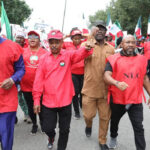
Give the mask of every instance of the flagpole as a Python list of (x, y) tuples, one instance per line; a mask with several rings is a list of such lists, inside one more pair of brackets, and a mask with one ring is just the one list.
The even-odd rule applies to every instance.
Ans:
[(65, 16), (66, 12), (67, 0), (65, 0), (65, 2), (64, 13), (63, 17), (62, 30), (63, 33), (64, 28)]

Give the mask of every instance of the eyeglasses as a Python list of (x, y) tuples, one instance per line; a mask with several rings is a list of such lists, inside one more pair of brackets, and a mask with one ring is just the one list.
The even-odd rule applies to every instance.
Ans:
[(39, 39), (39, 36), (35, 35), (30, 35), (29, 34), (28, 39)]

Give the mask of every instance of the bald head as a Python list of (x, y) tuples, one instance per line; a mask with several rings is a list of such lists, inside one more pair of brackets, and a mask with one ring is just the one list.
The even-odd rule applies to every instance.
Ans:
[(131, 38), (131, 39), (135, 40), (135, 37), (133, 35), (129, 34), (129, 35), (124, 36), (122, 40), (122, 42), (127, 40)]
[(123, 38), (121, 45), (123, 49), (123, 51), (127, 54), (125, 55), (132, 56), (135, 54), (136, 42), (136, 41), (133, 35), (128, 35), (124, 37)]

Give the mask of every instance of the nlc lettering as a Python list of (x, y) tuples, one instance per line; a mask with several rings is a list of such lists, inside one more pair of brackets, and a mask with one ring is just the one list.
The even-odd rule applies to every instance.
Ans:
[(132, 73), (124, 73), (124, 76), (128, 78), (135, 79), (135, 78), (139, 78), (139, 73), (134, 74)]

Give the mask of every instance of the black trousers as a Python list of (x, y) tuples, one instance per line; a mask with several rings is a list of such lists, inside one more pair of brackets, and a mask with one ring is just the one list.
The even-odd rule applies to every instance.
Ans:
[[(144, 130), (142, 122), (143, 122), (143, 105), (141, 104), (133, 104), (129, 110), (128, 111), (128, 115), (132, 125), (134, 131), (134, 135), (135, 139), (136, 150), (145, 150), (146, 146), (146, 144), (144, 134)], [(118, 128), (119, 122), (122, 117), (126, 112), (125, 107), (125, 105), (115, 104), (112, 103), (110, 104), (112, 112), (110, 125), (110, 129), (111, 137), (115, 138), (116, 137), (118, 136)]]
[(75, 90), (75, 96), (73, 98), (73, 105), (75, 113), (76, 114), (80, 114), (79, 108), (79, 104), (82, 109), (82, 96), (81, 92), (83, 85), (83, 75), (72, 74), (72, 78)]
[(57, 150), (65, 150), (67, 146), (68, 139), (70, 130), (71, 116), (71, 105), (65, 106), (66, 107), (54, 108), (48, 108), (42, 105), (42, 110), (43, 126), (43, 130), (52, 141), (55, 137), (55, 130), (57, 122), (58, 119), (59, 125), (59, 134), (58, 145)]
[[(24, 92), (23, 90), (23, 94), (27, 104), (28, 108), (29, 115), (32, 121), (33, 125), (37, 125), (37, 120), (35, 112), (34, 114), (33, 105), (33, 99), (32, 92)], [(39, 114), (40, 124), (42, 128), (42, 116), (40, 112)]]

